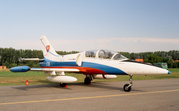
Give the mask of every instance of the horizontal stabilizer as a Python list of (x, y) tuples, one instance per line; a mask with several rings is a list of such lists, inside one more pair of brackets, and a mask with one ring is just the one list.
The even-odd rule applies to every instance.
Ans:
[(44, 61), (44, 59), (34, 58), (20, 58), (19, 61)]

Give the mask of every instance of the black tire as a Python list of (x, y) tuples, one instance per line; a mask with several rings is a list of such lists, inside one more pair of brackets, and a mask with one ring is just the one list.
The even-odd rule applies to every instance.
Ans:
[(84, 84), (88, 85), (91, 84), (91, 80), (90, 77), (86, 77), (84, 80)]
[(64, 83), (60, 83), (61, 88), (62, 87), (64, 87), (68, 84)]
[[(132, 88), (133, 87), (129, 86), (129, 84), (126, 84), (123, 86), (123, 89), (125, 92), (130, 92)], [(129, 86), (129, 87), (128, 86)]]

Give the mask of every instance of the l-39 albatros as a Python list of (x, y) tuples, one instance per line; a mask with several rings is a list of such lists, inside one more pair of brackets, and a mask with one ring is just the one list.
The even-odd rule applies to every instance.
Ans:
[(15, 72), (39, 71), (42, 71), (50, 75), (47, 78), (48, 81), (60, 83), (60, 87), (65, 87), (67, 83), (71, 83), (77, 81), (77, 78), (70, 76), (65, 75), (65, 72), (72, 73), (78, 73), (83, 74), (86, 76), (84, 80), (84, 84), (90, 84), (93, 79), (110, 79), (118, 77), (115, 75), (129, 75), (130, 79), (129, 78), (129, 83), (124, 85), (123, 87), (124, 91), (128, 92), (131, 91), (132, 86), (133, 84), (132, 79), (133, 75), (149, 75), (166, 74), (170, 74), (170, 71), (154, 66), (147, 64), (132, 61), (117, 52), (106, 50), (94, 50), (86, 51), (79, 53), (76, 54), (62, 55), (57, 54), (53, 47), (50, 43), (45, 36), (41, 36), (41, 38), (40, 39), (43, 45), (43, 51), (44, 59), (34, 58), (25, 58), (22, 60), (38, 60), (40, 63), (40, 68), (32, 68), (28, 66), (19, 66), (11, 68), (10, 71)]

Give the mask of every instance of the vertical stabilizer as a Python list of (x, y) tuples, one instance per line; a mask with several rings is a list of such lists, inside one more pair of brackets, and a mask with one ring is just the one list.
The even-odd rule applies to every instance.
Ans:
[(43, 52), (44, 58), (49, 59), (47, 60), (57, 61), (61, 61), (62, 60), (62, 56), (61, 56), (58, 54), (57, 54), (55, 50), (46, 37), (47, 36), (41, 36), (40, 39), (43, 45)]

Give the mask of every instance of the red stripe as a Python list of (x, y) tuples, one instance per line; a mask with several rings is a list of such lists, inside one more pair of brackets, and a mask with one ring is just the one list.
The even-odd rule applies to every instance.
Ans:
[(103, 71), (98, 69), (86, 67), (40, 67), (43, 68), (59, 68), (64, 69), (62, 68), (67, 69), (77, 69), (81, 72), (79, 73), (90, 74), (107, 74)]

